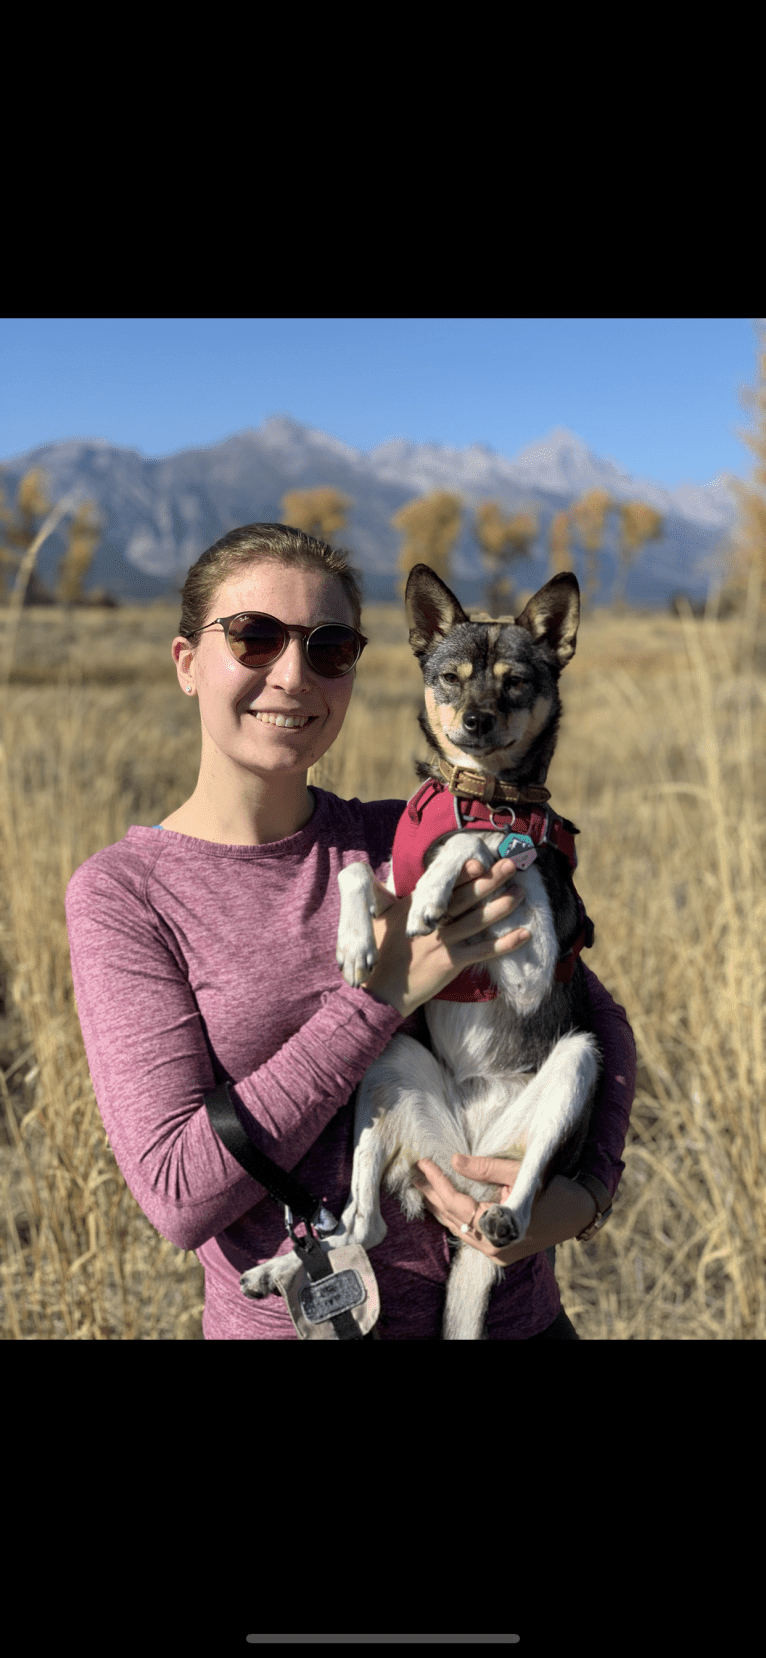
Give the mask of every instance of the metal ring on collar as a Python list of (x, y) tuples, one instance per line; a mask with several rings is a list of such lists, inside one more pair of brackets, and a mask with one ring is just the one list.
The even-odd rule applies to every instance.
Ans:
[(502, 809), (504, 817), (510, 814), (511, 821), (510, 824), (497, 824), (495, 821), (495, 814), (490, 808), (489, 816), (492, 827), (496, 830), (501, 830), (506, 829), (509, 831), (515, 826), (517, 815), (510, 805)]

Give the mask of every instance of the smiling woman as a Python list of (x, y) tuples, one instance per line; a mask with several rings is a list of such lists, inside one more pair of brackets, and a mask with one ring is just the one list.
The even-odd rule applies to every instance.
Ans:
[[(191, 799), (163, 821), (163, 827), (212, 842), (254, 846), (278, 840), (303, 827), (314, 811), (314, 798), (307, 786), (307, 770), (327, 751), (341, 729), (353, 690), (355, 662), (358, 658), (358, 594), (341, 581), (340, 572), (319, 564), (284, 563), (283, 527), (262, 526), (273, 533), (258, 563), (253, 563), (253, 530), (233, 532), (241, 541), (228, 551), (250, 554), (246, 568), (234, 566), (209, 597), (201, 620), (191, 610), (171, 648), (182, 690), (199, 698), (202, 733), (200, 776)], [(311, 539), (294, 530), (293, 558), (305, 541), (310, 555)], [(353, 645), (342, 662), (344, 635)]]
[[(73, 980), (90, 1072), (108, 1140), (131, 1192), (155, 1228), (181, 1250), (195, 1250), (205, 1271), (205, 1339), (298, 1340), (282, 1297), (248, 1300), (239, 1287), (241, 1274), (291, 1248), (281, 1209), (216, 1136), (203, 1101), (224, 1080), (242, 1129), (254, 1145), (340, 1216), (349, 1192), (353, 1154), (353, 1090), (397, 1030), (424, 1039), (421, 1008), (465, 968), (519, 948), (519, 930), (495, 940), (486, 930), (517, 907), (502, 862), (488, 873), (466, 867), (438, 933), (407, 938), (408, 898), (394, 901), (375, 924), (380, 960), (363, 988), (347, 985), (336, 962), (341, 871), (361, 858), (384, 880), (404, 800), (347, 801), (308, 783), (308, 770), (332, 746), (348, 709), (361, 647), (359, 587), (346, 555), (285, 525), (256, 524), (234, 531), (201, 556), (186, 578), (180, 629), (171, 646), (180, 688), (199, 702), (202, 748), (197, 785), (189, 798), (158, 825), (132, 826), (121, 841), (96, 853), (74, 872), (65, 895)], [(384, 1195), (381, 1206), (388, 1230), (373, 1259), (381, 1302), (380, 1339), (439, 1340), (449, 1266), (448, 1230), (431, 1214), (409, 1223), (396, 1200)], [(546, 1257), (542, 1252), (509, 1269), (493, 1300), (488, 1339), (531, 1338), (554, 1324), (560, 1297)]]

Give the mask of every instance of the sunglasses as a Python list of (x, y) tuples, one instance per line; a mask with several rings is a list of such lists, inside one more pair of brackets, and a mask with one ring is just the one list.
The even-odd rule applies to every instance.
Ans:
[(228, 648), (234, 659), (246, 668), (263, 668), (277, 661), (286, 649), (292, 634), (299, 635), (305, 658), (312, 670), (322, 677), (335, 679), (344, 676), (354, 668), (368, 639), (352, 627), (340, 624), (324, 624), (314, 628), (288, 624), (266, 614), (246, 612), (212, 621), (200, 630), (219, 624), (224, 628)]

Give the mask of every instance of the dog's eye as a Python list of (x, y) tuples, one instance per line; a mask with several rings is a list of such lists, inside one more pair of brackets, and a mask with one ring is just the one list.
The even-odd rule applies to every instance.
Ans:
[(449, 684), (459, 684), (459, 678), (457, 674), (449, 672), (445, 672), (440, 675), (443, 682)]

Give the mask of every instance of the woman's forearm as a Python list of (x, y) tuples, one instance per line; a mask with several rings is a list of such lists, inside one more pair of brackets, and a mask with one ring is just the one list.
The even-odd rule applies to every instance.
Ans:
[(589, 1225), (596, 1213), (595, 1199), (586, 1189), (566, 1177), (560, 1175), (554, 1177), (547, 1188), (535, 1202), (527, 1235), (518, 1245), (512, 1245), (503, 1250), (503, 1258), (508, 1265), (575, 1237)]

